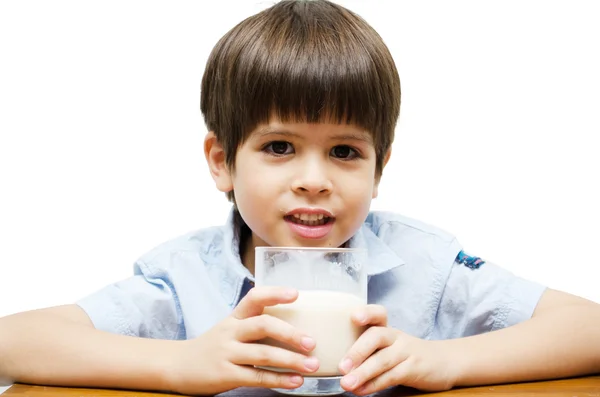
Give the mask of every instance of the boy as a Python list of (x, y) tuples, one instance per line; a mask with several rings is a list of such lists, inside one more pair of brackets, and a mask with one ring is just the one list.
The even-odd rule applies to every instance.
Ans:
[[(355, 314), (354, 322), (370, 326), (340, 364), (343, 387), (359, 396), (400, 384), (427, 390), (444, 390), (456, 386), (569, 376), (599, 371), (600, 359), (599, 338), (600, 308), (594, 303), (526, 281), (480, 259), (465, 255), (457, 241), (446, 233), (398, 215), (369, 212), (370, 200), (377, 196), (378, 181), (388, 160), (400, 104), (400, 83), (393, 60), (375, 30), (349, 11), (326, 1), (283, 1), (237, 25), (218, 42), (207, 64), (202, 86), (201, 108), (209, 131), (205, 140), (205, 154), (215, 183), (235, 204), (227, 225), (192, 233), (158, 247), (138, 260), (133, 277), (108, 287), (74, 304), (17, 314), (0, 320), (0, 376), (10, 381), (51, 384), (166, 390), (189, 394), (214, 394), (241, 386), (297, 388), (303, 379), (291, 372), (313, 372), (319, 363), (303, 354), (252, 343), (265, 337), (275, 338), (307, 353), (315, 347), (310, 336), (262, 313), (265, 306), (294, 301), (298, 292), (275, 288), (252, 288), (254, 268), (253, 255), (256, 246), (367, 246), (370, 257), (369, 305)], [(289, 375), (256, 369), (252, 365), (290, 368)]]

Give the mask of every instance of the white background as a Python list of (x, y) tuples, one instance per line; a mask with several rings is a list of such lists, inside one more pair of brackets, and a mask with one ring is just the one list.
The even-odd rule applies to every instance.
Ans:
[[(68, 303), (131, 274), (133, 261), (156, 245), (191, 230), (225, 222), (229, 203), (212, 185), (201, 149), (205, 129), (199, 109), (199, 85), (208, 53), (220, 36), (242, 19), (272, 3), (259, 1), (77, 1), (1, 1), (0, 11), (0, 315), (41, 307)], [(362, 15), (378, 30), (391, 49), (401, 75), (403, 96), (394, 154), (382, 181), (380, 197), (372, 208), (391, 210), (434, 224), (456, 235), (468, 252), (511, 269), (517, 274), (600, 302), (597, 279), (600, 213), (599, 177), (600, 83), (598, 4), (592, 1), (338, 1)]]

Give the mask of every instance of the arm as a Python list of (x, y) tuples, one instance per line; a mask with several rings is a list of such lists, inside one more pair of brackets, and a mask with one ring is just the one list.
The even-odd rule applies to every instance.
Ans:
[(600, 305), (566, 293), (554, 290), (546, 290), (537, 306), (531, 319), (511, 327), (480, 335), (438, 342), (447, 345), (453, 356), (459, 358), (459, 371), (455, 386), (464, 386), (566, 377), (600, 372)]
[[(306, 355), (314, 348), (314, 341), (305, 334), (279, 319), (262, 314), (264, 307), (294, 301), (297, 297), (297, 291), (266, 287), (255, 288), (240, 302), (231, 315), (197, 338), (179, 341), (152, 339), (119, 335), (96, 330), (83, 310), (74, 305), (64, 306), (16, 314), (0, 319), (0, 377), (3, 381), (39, 384), (170, 391), (185, 394), (205, 394), (212, 395), (241, 386), (280, 388), (297, 388), (304, 382), (297, 372), (315, 372), (319, 363)], [(266, 338), (272, 338), (291, 347), (296, 351), (255, 343)], [(289, 373), (278, 373), (253, 367), (257, 365), (290, 369)]]
[(414, 337), (387, 326), (387, 315), (383, 306), (369, 305), (363, 313), (357, 313), (353, 320), (360, 326), (370, 326), (357, 341), (340, 364), (340, 369), (344, 376), (341, 381), (342, 387), (360, 396), (370, 394), (394, 385), (404, 385), (427, 391), (447, 390), (456, 386), (469, 386), (568, 377), (600, 372), (600, 305), (559, 291), (545, 290), (531, 318), (515, 325), (494, 331), (460, 338), (441, 340), (425, 340)]
[(165, 367), (169, 366), (168, 353), (177, 342), (173, 341), (138, 338), (113, 334), (96, 330), (85, 312), (75, 304), (14, 314), (0, 319), (0, 379), (5, 383), (19, 382), (39, 384), (162, 390), (168, 390)]

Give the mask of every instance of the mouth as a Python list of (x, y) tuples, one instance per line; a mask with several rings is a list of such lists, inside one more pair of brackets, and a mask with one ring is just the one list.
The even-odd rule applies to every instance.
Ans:
[(335, 218), (322, 212), (316, 213), (309, 213), (295, 212), (295, 213), (283, 216), (285, 220), (292, 223), (305, 226), (322, 226), (333, 222)]

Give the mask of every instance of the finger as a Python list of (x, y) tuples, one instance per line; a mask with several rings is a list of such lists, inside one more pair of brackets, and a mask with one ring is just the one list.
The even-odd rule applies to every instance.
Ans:
[(277, 341), (282, 342), (297, 350), (307, 352), (311, 351), (316, 345), (315, 341), (308, 335), (297, 328), (282, 320), (268, 315), (261, 315), (242, 320), (238, 329), (236, 337), (240, 342), (252, 342), (267, 338), (271, 338)]
[(363, 363), (364, 361), (376, 351), (387, 347), (394, 343), (396, 336), (391, 328), (383, 327), (371, 327), (364, 332), (357, 340), (350, 349), (344, 358), (340, 363), (339, 368), (342, 374), (346, 374)]
[(266, 306), (271, 306), (282, 303), (290, 303), (296, 300), (298, 295), (298, 291), (293, 289), (278, 287), (257, 287), (251, 289), (246, 296), (242, 299), (234, 310), (232, 314), (234, 318), (243, 319), (261, 314)]
[(383, 373), (371, 379), (353, 391), (353, 394), (360, 396), (368, 395), (387, 388), (390, 387), (404, 384), (408, 376), (410, 368), (408, 361), (403, 361), (403, 362)]
[(267, 388), (274, 388), (293, 389), (302, 385), (303, 381), (303, 376), (296, 374), (284, 373), (280, 373), (272, 371), (250, 367), (245, 367), (239, 366), (239, 386)]
[(241, 365), (253, 365), (261, 367), (270, 367), (308, 374), (316, 371), (319, 367), (319, 360), (315, 357), (308, 357), (302, 354), (298, 353), (279, 347), (260, 344), (240, 344), (240, 345), (231, 361), (236, 364)]
[(343, 388), (349, 391), (353, 391), (367, 384), (372, 388), (381, 386), (379, 381), (373, 381), (384, 373), (389, 371), (405, 360), (407, 357), (392, 346), (376, 352), (363, 362), (363, 363), (341, 379), (341, 384)]
[(352, 320), (358, 325), (363, 326), (367, 325), (378, 326), (387, 326), (387, 311), (385, 307), (380, 305), (371, 304), (363, 307), (354, 312), (352, 316)]

